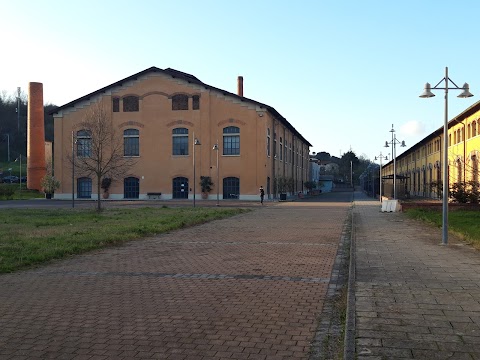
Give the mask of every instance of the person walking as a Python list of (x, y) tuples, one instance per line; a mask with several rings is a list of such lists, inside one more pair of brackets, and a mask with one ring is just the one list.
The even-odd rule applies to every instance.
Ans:
[(265, 194), (263, 187), (264, 186), (260, 186), (259, 192), (260, 190), (260, 196), (261, 204), (263, 205), (264, 198)]

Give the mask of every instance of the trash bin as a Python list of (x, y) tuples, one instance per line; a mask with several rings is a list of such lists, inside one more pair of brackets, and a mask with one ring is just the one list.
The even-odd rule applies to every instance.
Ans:
[(287, 195), (286, 193), (280, 193), (280, 201), (286, 201)]

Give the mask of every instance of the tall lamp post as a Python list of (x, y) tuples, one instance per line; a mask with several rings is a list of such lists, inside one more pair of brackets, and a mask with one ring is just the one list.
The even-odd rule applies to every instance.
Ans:
[(193, 133), (194, 142), (193, 143), (193, 207), (197, 206), (196, 205), (196, 169), (195, 148), (197, 145), (201, 145), (199, 139), (195, 138), (195, 134)]
[[(430, 84), (426, 83), (423, 93), (419, 97), (424, 98), (428, 98), (436, 96), (431, 91), (432, 89), (439, 90), (445, 90), (444, 116), (443, 135), (443, 178), (442, 182), (443, 187), (442, 206), (442, 245), (448, 245), (448, 193), (449, 189), (448, 168), (448, 90), (463, 90), (461, 94), (456, 97), (465, 98), (474, 96), (470, 92), (468, 83), (464, 83), (463, 87), (458, 87), (448, 76), (448, 66), (445, 69), (445, 76), (432, 88)], [(448, 87), (450, 82), (454, 87)], [(443, 82), (444, 87), (440, 87)]]
[(19, 170), (20, 174), (19, 173), (20, 177), (19, 183), (20, 185), (20, 192), (22, 189), (22, 155), (23, 154), (19, 153), (19, 157), (15, 159), (15, 162), (19, 161), (19, 166), (20, 166)]
[(217, 182), (216, 189), (217, 187), (217, 201), (216, 206), (219, 206), (219, 152), (218, 139), (217, 142), (213, 147), (213, 150), (216, 151), (216, 162)]
[(375, 161), (378, 160), (380, 161), (379, 180), (379, 193), (380, 203), (382, 203), (382, 161), (385, 160), (387, 161), (388, 160), (388, 156), (383, 156), (382, 152), (381, 151), (379, 155), (375, 157)]
[(389, 147), (389, 142), (392, 146), (393, 150), (392, 155), (393, 153), (393, 197), (394, 201), (397, 197), (396, 188), (396, 144), (400, 144), (401, 148), (406, 146), (405, 141), (401, 141), (397, 140), (394, 128), (392, 123), (392, 128), (390, 131), (392, 134), (392, 138), (391, 142), (386, 141), (384, 147)]
[(354, 191), (353, 178), (353, 161), (350, 161), (350, 181), (352, 189), (352, 191)]

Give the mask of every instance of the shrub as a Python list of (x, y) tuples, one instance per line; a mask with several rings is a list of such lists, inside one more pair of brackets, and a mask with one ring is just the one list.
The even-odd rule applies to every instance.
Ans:
[(467, 203), (478, 204), (480, 197), (479, 187), (479, 183), (474, 181), (470, 181), (466, 182), (459, 182), (452, 184), (450, 189), (449, 194), (454, 200), (455, 202), (462, 203)]
[(305, 187), (310, 191), (316, 188), (317, 187), (317, 183), (314, 181), (305, 181), (304, 184)]
[(212, 189), (213, 183), (210, 176), (202, 176), (200, 177), (200, 181), (201, 191), (204, 193), (209, 193)]
[(41, 186), (44, 192), (48, 194), (53, 194), (57, 188), (58, 189), (60, 186), (60, 182), (56, 179), (52, 175), (47, 173), (47, 175), (45, 175), (41, 181)]
[(12, 199), (15, 192), (15, 190), (14, 188), (10, 186), (0, 185), (0, 198)]
[(105, 192), (109, 192), (108, 191), (111, 185), (112, 181), (112, 179), (108, 177), (104, 177), (101, 182), (101, 187)]

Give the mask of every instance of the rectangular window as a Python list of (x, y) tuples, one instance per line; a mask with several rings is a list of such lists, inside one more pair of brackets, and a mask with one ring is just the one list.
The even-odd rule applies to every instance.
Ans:
[(90, 178), (81, 178), (77, 179), (77, 197), (80, 198), (91, 198), (92, 186), (92, 182)]
[(172, 110), (188, 110), (188, 95), (178, 94), (173, 96), (172, 97)]
[(112, 111), (115, 112), (119, 112), (119, 105), (120, 99), (118, 98), (113, 98), (112, 101)]
[(136, 96), (127, 96), (123, 98), (123, 111), (126, 112), (138, 112), (139, 110), (139, 98)]
[(223, 140), (223, 155), (240, 155), (240, 136), (238, 135), (224, 135)]
[(173, 139), (173, 145), (172, 154), (175, 155), (188, 155), (188, 135), (184, 135), (180, 136), (176, 135), (177, 136), (173, 136), (172, 141)]
[(193, 110), (199, 110), (200, 108), (200, 104), (199, 97), (198, 95), (194, 95), (192, 98), (192, 106)]
[(124, 137), (124, 156), (139, 156), (139, 138), (138, 136), (136, 137)]
[(77, 138), (77, 157), (90, 157), (91, 155), (91, 138)]

